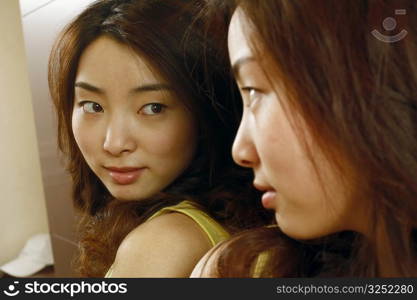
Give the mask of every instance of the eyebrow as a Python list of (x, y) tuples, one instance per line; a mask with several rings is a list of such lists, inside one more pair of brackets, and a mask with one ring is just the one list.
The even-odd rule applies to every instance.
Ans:
[[(141, 85), (132, 89), (129, 93), (132, 94), (147, 92), (159, 91), (164, 90), (173, 90), (173, 89), (170, 85), (162, 83), (153, 83), (151, 84), (147, 84)], [(99, 94), (105, 94), (105, 90), (101, 88), (95, 86), (86, 82), (79, 81), (74, 84), (74, 86), (80, 88)]]
[(240, 70), (243, 65), (249, 62), (255, 61), (255, 58), (251, 56), (245, 56), (236, 60), (232, 65), (232, 67), (233, 73), (236, 79), (239, 79)]
[(95, 86), (85, 82), (79, 81), (74, 84), (75, 87), (81, 88), (89, 91), (92, 92), (99, 94), (104, 94), (104, 90)]

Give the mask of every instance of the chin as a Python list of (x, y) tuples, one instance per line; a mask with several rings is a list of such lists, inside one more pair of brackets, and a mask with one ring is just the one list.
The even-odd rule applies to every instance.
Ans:
[(126, 196), (120, 196), (112, 195), (119, 201), (126, 202), (131, 201), (133, 201), (142, 200), (137, 198)]
[(147, 199), (155, 195), (155, 193), (134, 193), (134, 187), (132, 186), (123, 186), (123, 187), (116, 189), (109, 190), (112, 196), (116, 198), (117, 200), (122, 201), (139, 201)]
[(280, 218), (276, 215), (277, 222), (278, 226), (283, 233), (289, 237), (296, 240), (311, 240), (320, 238), (325, 236), (329, 234), (329, 233), (322, 230), (314, 230), (313, 225), (300, 222), (297, 224), (292, 224), (284, 222), (283, 221), (282, 217)]
[(338, 231), (322, 231), (316, 230), (318, 231), (306, 230), (286, 230), (281, 228), (282, 231), (288, 236), (296, 240), (305, 241), (319, 239), (332, 234), (336, 233)]
[(281, 230), (284, 234), (293, 239), (302, 241), (303, 240), (310, 240), (315, 239), (320, 237), (322, 237), (308, 232), (307, 232), (292, 230), (290, 230), (280, 227)]
[(124, 187), (123, 188), (119, 189), (121, 188), (114, 189), (116, 188), (110, 189), (109, 187), (108, 190), (113, 197), (120, 201), (132, 201), (139, 200), (143, 199), (138, 195), (134, 195), (136, 194), (129, 193), (129, 189), (131, 192), (131, 189)]

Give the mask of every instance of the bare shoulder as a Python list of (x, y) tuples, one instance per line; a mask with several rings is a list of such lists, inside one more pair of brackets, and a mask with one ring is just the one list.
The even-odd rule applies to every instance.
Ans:
[(192, 219), (185, 215), (178, 213), (170, 213), (155, 218), (142, 224), (129, 233), (122, 242), (117, 252), (116, 258), (113, 266), (112, 277), (188, 277), (196, 264), (203, 255), (210, 249), (211, 245), (209, 239), (200, 227)]
[(196, 265), (193, 270), (190, 276), (192, 278), (214, 278), (218, 277), (217, 272), (217, 265), (218, 259), (221, 253), (226, 246), (227, 241), (222, 243), (210, 249), (200, 260)]

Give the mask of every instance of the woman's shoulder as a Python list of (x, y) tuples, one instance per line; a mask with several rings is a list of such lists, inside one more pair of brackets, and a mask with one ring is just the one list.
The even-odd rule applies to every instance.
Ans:
[(207, 236), (210, 241), (212, 247), (230, 237), (230, 235), (225, 226), (224, 226), (214, 218), (199, 204), (193, 201), (185, 200), (175, 205), (166, 207), (165, 207), (158, 211), (148, 219), (148, 221), (158, 216), (170, 213), (179, 213), (188, 217), (194, 221)]
[(185, 215), (180, 213), (173, 212), (158, 216), (141, 224), (129, 233), (122, 242), (117, 252), (112, 272), (112, 277), (188, 277), (196, 263), (211, 247), (209, 239), (200, 228), (192, 219)]
[(224, 247), (225, 243), (221, 243), (215, 247), (211, 248), (198, 262), (195, 266), (190, 276), (192, 278), (214, 278), (218, 277), (217, 266), (218, 259), (225, 246)]
[[(203, 278), (215, 278), (224, 276), (220, 274), (218, 269), (219, 265), (219, 260), (222, 260), (222, 255), (232, 248), (237, 253), (236, 242), (246, 241), (244, 243), (239, 245), (243, 251), (242, 245), (247, 246), (248, 237), (250, 237), (255, 233), (262, 231), (263, 232), (274, 232), (277, 236), (279, 232), (277, 225), (273, 224), (256, 228), (254, 228), (236, 235), (230, 239), (226, 240), (209, 250), (200, 260), (196, 265), (191, 274), (190, 277)], [(264, 276), (263, 272), (265, 267), (271, 262), (271, 254), (270, 249), (266, 248), (254, 253), (253, 268), (252, 266), (248, 276), (256, 278)]]

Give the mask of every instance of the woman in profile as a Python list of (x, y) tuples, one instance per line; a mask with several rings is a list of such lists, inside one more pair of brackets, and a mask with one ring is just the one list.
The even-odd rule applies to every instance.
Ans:
[(202, 40), (204, 35), (192, 21), (196, 13), (202, 7), (200, 1), (166, 0), (101, 0), (92, 4), (66, 27), (55, 43), (49, 60), (49, 85), (58, 120), (58, 140), (60, 149), (68, 159), (68, 169), (73, 179), (73, 198), (80, 215), (78, 230), (80, 240), (77, 267), (81, 276), (134, 277), (188, 277), (198, 260), (214, 245), (227, 238), (229, 234), (252, 226), (265, 224), (269, 218), (255, 201), (248, 174), (233, 163), (229, 153), (238, 122), (238, 112), (235, 108), (232, 84), (227, 79), (227, 69), (220, 52), (216, 50), (217, 41), (207, 42)]
[[(364, 1), (356, 2), (341, 0), (304, 1), (268, 0), (239, 0), (226, 2), (209, 1), (215, 9), (213, 20), (220, 21), (218, 14), (232, 15), (228, 30), (228, 45), (230, 60), (243, 100), (243, 116), (233, 147), (233, 157), (238, 164), (254, 171), (256, 188), (263, 193), (261, 200), (264, 207), (275, 212), (277, 227), (261, 228), (240, 234), (212, 250), (196, 267), (193, 276), (214, 277), (312, 277), (316, 276), (381, 277), (417, 277), (417, 15), (417, 3), (413, 0), (401, 2), (402, 7), (388, 7), (385, 1)], [(378, 39), (372, 32), (376, 27), (379, 31), (386, 15), (394, 14), (394, 9), (403, 9), (408, 15), (396, 16), (398, 22), (409, 34), (401, 40)]]

